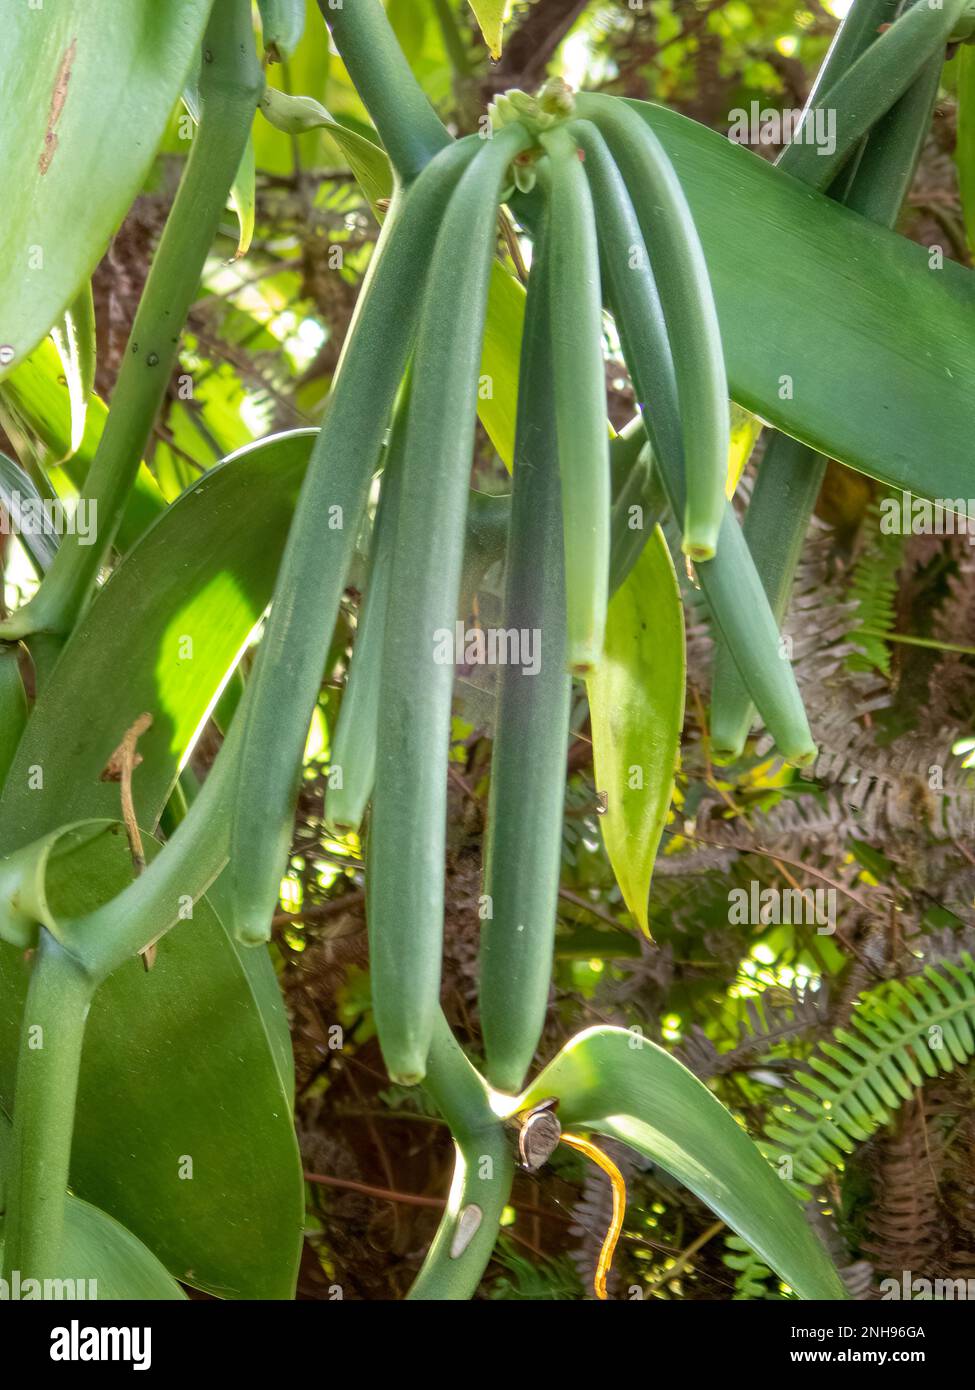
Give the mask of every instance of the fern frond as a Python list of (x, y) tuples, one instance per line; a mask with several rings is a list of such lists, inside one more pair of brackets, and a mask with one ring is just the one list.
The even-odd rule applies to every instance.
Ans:
[(783, 1293), (778, 1277), (753, 1249), (737, 1235), (729, 1234), (725, 1239), (725, 1248), (722, 1254), (722, 1261), (735, 1275), (733, 1301), (748, 1301), (763, 1300), (768, 1301), (793, 1300), (797, 1297), (791, 1290)]
[(859, 649), (847, 658), (848, 669), (854, 671), (880, 670), (885, 676), (890, 676), (890, 650), (883, 636), (894, 631), (898, 590), (897, 575), (903, 560), (904, 538), (900, 533), (885, 533), (880, 526), (880, 498), (868, 510), (863, 526), (864, 544), (852, 571), (848, 595), (856, 604), (856, 617), (858, 628), (852, 635)]
[(768, 1156), (778, 1165), (791, 1159), (791, 1180), (803, 1196), (809, 1196), (802, 1185), (816, 1186), (833, 1170), (844, 1166), (846, 1156), (889, 1120), (927, 1079), (949, 1071), (975, 1054), (975, 960), (965, 952), (959, 966), (947, 960), (903, 981), (891, 980), (863, 994), (851, 1018), (851, 1028), (834, 1030), (833, 1041), (819, 1044), (809, 1059), (809, 1068), (786, 1093), (789, 1104), (776, 1107), (765, 1130), (774, 1147)]
[(674, 1055), (703, 1080), (734, 1071), (754, 1062), (755, 1056), (766, 1056), (775, 1046), (823, 1027), (827, 1018), (829, 1006), (829, 986), (825, 980), (818, 990), (809, 989), (801, 980), (790, 986), (764, 990), (761, 995), (743, 1001), (745, 1016), (737, 1030), (735, 1041), (730, 1049), (721, 1051), (700, 1025), (693, 1025)]

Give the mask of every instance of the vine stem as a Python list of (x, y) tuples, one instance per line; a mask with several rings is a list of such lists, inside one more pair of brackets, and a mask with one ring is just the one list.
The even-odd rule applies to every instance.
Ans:
[(413, 181), (434, 155), (451, 143), (451, 138), (413, 74), (379, 0), (317, 0), (356, 91), (369, 112), (396, 173), (405, 185)]
[[(264, 85), (255, 48), (249, 0), (216, 0), (205, 35), (200, 86), (201, 117), (179, 188), (151, 267), (113, 393), (112, 405), (83, 489), (97, 516), (97, 543), (85, 546), (74, 533), (66, 534), (37, 595), (1, 626), (5, 637), (53, 634), (58, 645), (71, 633), (116, 534), (157, 413), (163, 401), (178, 354), (180, 334), (197, 291), (206, 258), (212, 247)], [(50, 641), (44, 644), (45, 665), (51, 665)]]
[(511, 1097), (503, 1098), (492, 1091), (463, 1053), (442, 1013), (438, 1013), (424, 1085), (451, 1129), (456, 1144), (456, 1166), (445, 1212), (423, 1265), (409, 1293), (409, 1300), (463, 1301), (472, 1297), (490, 1260), (499, 1233), (502, 1215), (510, 1197), (514, 1171), (512, 1147), (500, 1115), (503, 1100), (511, 1104)]
[(967, 646), (944, 642), (934, 639), (928, 639), (905, 634), (893, 633), (869, 627), (861, 627), (854, 630), (852, 636), (862, 635), (881, 639), (886, 642), (914, 646), (946, 653), (967, 656), (975, 656), (975, 647)]
[(21, 1029), (7, 1185), (3, 1274), (8, 1283), (16, 1270), (21, 1280), (58, 1278), (79, 1072), (86, 1019), (94, 991), (94, 982), (48, 932), (43, 929), (33, 965)]

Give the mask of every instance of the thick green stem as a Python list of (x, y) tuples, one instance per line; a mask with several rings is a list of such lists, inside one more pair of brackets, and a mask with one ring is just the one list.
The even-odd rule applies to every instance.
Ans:
[[(171, 839), (143, 873), (120, 894), (86, 916), (62, 924), (62, 938), (76, 960), (96, 985), (178, 923), (187, 900), (198, 901), (228, 864), (235, 766), (242, 740), (243, 718), (235, 722), (213, 769)], [(249, 690), (244, 705), (252, 697)]]
[(433, 156), (452, 141), (412, 73), (379, 0), (317, 0), (357, 92), (369, 112), (397, 174), (406, 184), (414, 180)]
[(73, 532), (66, 535), (37, 595), (2, 626), (7, 637), (46, 632), (63, 639), (71, 633), (117, 532), (156, 415), (163, 400), (177, 357), (180, 337), (246, 144), (264, 82), (256, 55), (249, 0), (216, 0), (205, 38), (200, 86), (201, 119), (181, 183), (148, 277), (113, 394), (112, 406), (84, 487), (84, 497), (94, 506), (98, 529), (96, 544), (85, 545)]
[(58, 1278), (66, 1191), (68, 1183), (78, 1081), (85, 1024), (95, 985), (73, 958), (43, 929), (33, 967), (23, 1016), (14, 1101), (13, 1127), (7, 1184), (3, 1273), (8, 1283), (16, 1270), (22, 1280)]
[(502, 1214), (510, 1196), (514, 1167), (512, 1149), (508, 1134), (492, 1106), (490, 1090), (459, 1047), (443, 1015), (438, 1013), (424, 1084), (450, 1128), (457, 1147), (456, 1167), (447, 1206), (431, 1248), (408, 1296), (410, 1300), (463, 1301), (472, 1297), (490, 1260), (499, 1233)]

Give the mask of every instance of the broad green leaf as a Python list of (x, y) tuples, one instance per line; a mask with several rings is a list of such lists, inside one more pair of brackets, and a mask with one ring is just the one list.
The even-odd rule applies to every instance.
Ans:
[(130, 1231), (107, 1213), (69, 1193), (65, 1211), (65, 1230), (62, 1245), (62, 1269), (78, 1271), (74, 1277), (95, 1280), (98, 1301), (120, 1300), (151, 1301), (184, 1301), (186, 1295), (155, 1255)]
[[(118, 785), (100, 781), (101, 770), (127, 728), (144, 710), (155, 714), (154, 728), (139, 743), (144, 760), (134, 777), (135, 798), (142, 824), (153, 826), (172, 787), (178, 767), (229, 670), (268, 601), (314, 431), (305, 431), (253, 445), (210, 472), (164, 514), (102, 589), (62, 657), (59, 681), (50, 684), (36, 706), (28, 738), (45, 786), (29, 790), (25, 763), (17, 763), (0, 802), (0, 847), (7, 854), (74, 818), (119, 815)], [(226, 1114), (229, 1124), (237, 1112), (238, 1087), (219, 1073), (228, 1050), (202, 1065), (195, 1040), (214, 1009), (220, 1011), (219, 988), (228, 990), (226, 1018), (253, 1013), (247, 999), (259, 1005), (258, 1019), (284, 1098), (290, 1090), (290, 1045), (279, 992), (267, 952), (248, 951), (239, 956), (232, 938), (218, 925), (201, 932), (199, 909), (195, 925), (187, 922), (164, 939), (153, 978), (163, 961), (174, 986), (164, 1008), (144, 1013), (143, 973), (138, 963), (112, 979), (99, 996), (130, 1031), (126, 1051), (132, 1060), (131, 1105), (143, 1096), (140, 1124), (156, 1146), (166, 1143), (167, 1112), (155, 1110), (151, 1099), (179, 1070), (197, 1072), (206, 1096), (200, 1107)], [(17, 981), (17, 991), (0, 987), (0, 1032), (9, 1037), (20, 1016), (23, 966), (12, 946), (0, 950), (0, 977)], [(97, 1025), (89, 1036), (93, 1065), (103, 1069), (105, 1098), (114, 1096), (107, 1075), (115, 1063), (101, 1057)], [(144, 1233), (102, 1189), (93, 1199)], [(213, 1276), (213, 1285), (238, 1287), (227, 1271)], [(172, 1266), (180, 1275), (186, 1262), (173, 1253)], [(239, 1143), (247, 1142), (246, 1127), (233, 1128)], [(151, 591), (158, 601), (147, 607), (143, 597)], [(206, 1266), (194, 1255), (197, 1272)]]
[(94, 388), (96, 357), (96, 327), (91, 283), (87, 282), (63, 316), (61, 322), (52, 329), (52, 338), (61, 360), (69, 396), (71, 425), (70, 453), (75, 453), (81, 445), (84, 435), (88, 400)]
[(338, 145), (348, 161), (353, 175), (371, 204), (378, 220), (383, 220), (385, 207), (393, 192), (393, 177), (390, 162), (384, 150), (370, 140), (339, 122), (313, 97), (287, 94), (269, 85), (263, 95), (259, 108), (267, 121), (277, 129), (295, 135), (318, 129), (326, 132)]
[(605, 812), (599, 817), (604, 843), (626, 904), (644, 932), (649, 936), (648, 899), (653, 866), (671, 801), (684, 713), (685, 661), (683, 614), (679, 589), (663, 534), (657, 527), (632, 571), (610, 601), (603, 658), (587, 684), (591, 716), (594, 766), (597, 790), (605, 799)]
[[(816, 449), (892, 486), (943, 500), (973, 497), (970, 443), (975, 433), (975, 273), (947, 259), (939, 269), (928, 251), (830, 200), (739, 145), (681, 115), (647, 103), (630, 103), (663, 142), (681, 181), (701, 237), (716, 297), (732, 396), (741, 405)], [(760, 248), (760, 255), (742, 255), (748, 246)]]
[(0, 372), (22, 360), (43, 338), (81, 290), (145, 180), (169, 118), (200, 45), (210, 7), (209, 0), (188, 0), (161, 6), (154, 0), (88, 0), (83, 4), (6, 5), (0, 61), (0, 84), (8, 117), (0, 131), (0, 167), (15, 196), (8, 199), (0, 226)]
[[(226, 1298), (290, 1298), (293, 1294), (302, 1235), (303, 1179), (287, 1092), (245, 962), (206, 899), (194, 905), (190, 916), (159, 942), (156, 963), (147, 973), (138, 957), (117, 971), (96, 993), (86, 1030), (71, 1167), (71, 1189), (123, 1223), (182, 1281)], [(89, 822), (40, 847), (40, 873), (28, 878), (41, 915), (53, 921), (54, 931), (117, 895), (133, 878), (126, 835), (118, 822)], [(19, 1022), (31, 966), (21, 950), (0, 947), (0, 1107), (11, 1113)], [(159, 851), (159, 844), (143, 836), (148, 860)]]
[(500, 58), (502, 53), (504, 25), (510, 10), (510, 0), (470, 0), (470, 4), (490, 52), (492, 58), (496, 61)]
[[(57, 1291), (61, 1297), (107, 1300), (183, 1301), (186, 1295), (161, 1263), (132, 1233), (106, 1213), (70, 1193), (66, 1195), (64, 1232), (60, 1267), (73, 1285), (67, 1284)], [(0, 1189), (3, 1185), (12, 1126), (0, 1112)], [(3, 1218), (0, 1214), (0, 1264), (2, 1268)], [(33, 1291), (21, 1288), (20, 1297), (24, 1298)]]
[[(65, 1210), (65, 1227), (59, 1268), (64, 1271), (64, 1282), (58, 1285), (57, 1296), (73, 1300), (183, 1301), (187, 1296), (161, 1263), (132, 1233), (106, 1213), (68, 1193)], [(21, 1285), (19, 1298), (33, 1297), (35, 1290)], [(3, 1249), (3, 1222), (0, 1218), (0, 1255)]]
[(327, 116), (320, 125), (337, 143), (348, 161), (353, 174), (375, 211), (381, 202), (392, 197), (393, 183), (391, 169), (385, 152), (363, 136)]
[(967, 239), (970, 250), (975, 251), (975, 47), (969, 44), (963, 44), (957, 53), (957, 93), (958, 105), (956, 150), (955, 155)]
[(675, 1058), (639, 1034), (600, 1026), (576, 1036), (511, 1107), (512, 1114), (554, 1095), (560, 1099), (558, 1115), (564, 1129), (581, 1126), (625, 1142), (682, 1182), (748, 1243), (804, 1299), (842, 1300), (848, 1296), (838, 1275), (803, 1215), (802, 1209), (742, 1127), (701, 1082)]
[[(304, 430), (263, 441), (237, 453), (208, 473), (162, 514), (100, 592), (61, 655), (58, 680), (47, 684), (40, 695), (0, 801), (0, 850), (6, 853), (71, 820), (119, 814), (118, 785), (100, 780), (105, 764), (134, 720), (147, 711), (154, 723), (138, 744), (143, 760), (132, 781), (137, 813), (144, 824), (154, 825), (175, 783), (177, 772), (229, 672), (270, 599), (277, 567), (315, 432)], [(43, 769), (43, 786), (31, 788), (30, 767)]]

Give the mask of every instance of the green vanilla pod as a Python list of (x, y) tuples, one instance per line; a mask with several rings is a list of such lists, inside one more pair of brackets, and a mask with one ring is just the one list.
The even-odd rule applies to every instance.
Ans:
[(926, 0), (918, 0), (866, 49), (805, 114), (805, 122), (816, 122), (820, 111), (835, 121), (835, 140), (831, 140), (832, 150), (824, 154), (817, 142), (794, 143), (787, 170), (800, 180), (811, 182), (837, 174), (864, 137), (908, 89), (934, 56), (941, 56), (966, 7), (966, 0), (945, 0), (935, 8)]
[(590, 192), (575, 142), (563, 126), (541, 136), (550, 161), (551, 240), (546, 252), (549, 259), (550, 309), (558, 448), (561, 472), (569, 667), (574, 674), (584, 676), (594, 670), (602, 651), (608, 601), (611, 493), (605, 376), (602, 352), (602, 307), (597, 234)]
[(263, 43), (268, 63), (275, 63), (288, 60), (294, 53), (302, 37), (305, 21), (305, 0), (257, 0), (261, 20)]
[[(730, 437), (727, 379), (716, 308), (701, 243), (677, 176), (659, 141), (637, 115), (618, 99), (585, 93), (576, 99), (577, 114), (592, 121), (604, 136), (623, 175), (644, 236), (630, 247), (628, 263), (647, 253), (663, 309), (677, 381), (686, 475), (686, 502), (682, 514), (685, 553), (696, 562), (714, 555), (724, 509)], [(634, 266), (634, 276), (643, 268)]]
[(488, 1081), (499, 1090), (519, 1091), (540, 1039), (547, 1011), (551, 979), (562, 845), (562, 830), (572, 681), (566, 670), (566, 615), (561, 494), (554, 385), (555, 345), (549, 324), (552, 285), (551, 226), (535, 243), (522, 344), (511, 519), (507, 555), (503, 628), (525, 646), (516, 653), (522, 659), (500, 668), (486, 845), (479, 1002)]
[[(660, 396), (660, 383), (667, 378), (654, 354), (659, 352), (659, 339), (651, 327), (656, 293), (646, 257), (635, 258), (642, 270), (633, 270), (632, 248), (641, 244), (643, 235), (621, 174), (599, 132), (592, 128), (585, 134), (586, 169), (592, 188), (609, 281), (607, 287), (629, 370), (643, 407), (650, 399), (651, 389), (658, 392), (646, 419), (662, 481), (675, 515), (682, 515), (686, 499), (684, 477), (670, 439), (658, 440), (654, 432), (673, 421), (677, 409), (675, 380), (668, 396)], [(790, 662), (782, 656), (778, 627), (730, 503), (725, 502), (718, 550), (714, 559), (697, 565), (696, 572), (715, 624), (731, 650), (741, 673), (784, 758), (803, 766), (813, 760), (816, 751)]]
[[(878, 37), (883, 28), (893, 22), (902, 7), (903, 0), (854, 0), (847, 13), (839, 25), (805, 103), (800, 124), (822, 100), (824, 95), (847, 70)], [(785, 148), (776, 161), (777, 166), (791, 172), (790, 166), (798, 150), (794, 142)]]
[(615, 501), (627, 483), (633, 468), (638, 462), (647, 442), (647, 436), (642, 416), (638, 414), (612, 438), (610, 445), (611, 479), (613, 496)]
[(391, 1078), (406, 1085), (422, 1081), (438, 1006), (442, 946), (447, 782), (454, 666), (452, 643), (461, 572), (487, 295), (495, 249), (498, 200), (513, 160), (531, 140), (524, 128), (511, 124), (492, 135), (462, 177), (446, 209), (430, 266), (416, 347), (382, 666), (376, 777), (368, 846), (368, 921), (374, 1014), (381, 1047)]
[(338, 835), (359, 831), (374, 787), (379, 716), (379, 685), (393, 554), (399, 508), (406, 435), (408, 396), (404, 392), (393, 423), (382, 477), (380, 498), (370, 545), (368, 573), (348, 676), (331, 747), (329, 782), (325, 805), (326, 823)]
[(447, 200), (483, 143), (475, 136), (446, 148), (391, 208), (327, 406), (323, 423), (313, 449), (283, 557), (270, 614), (248, 684), (248, 697), (233, 724), (244, 731), (236, 753), (230, 892), (236, 905), (235, 930), (239, 940), (253, 945), (266, 941), (289, 851), (302, 757), (330, 643), (373, 473), (379, 459), (394, 401), (413, 345), (425, 276)]

